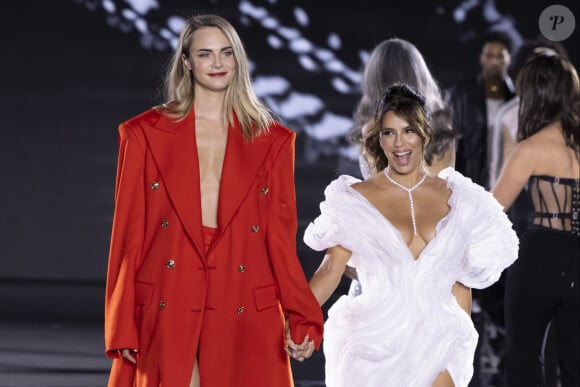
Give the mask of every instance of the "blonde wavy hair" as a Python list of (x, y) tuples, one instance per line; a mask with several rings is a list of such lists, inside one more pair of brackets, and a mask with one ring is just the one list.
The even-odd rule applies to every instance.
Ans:
[(194, 84), (195, 80), (192, 72), (185, 67), (182, 55), (189, 56), (194, 34), (199, 28), (212, 27), (217, 28), (224, 34), (231, 45), (237, 65), (232, 81), (226, 90), (224, 102), (224, 120), (232, 125), (234, 121), (234, 113), (238, 120), (243, 134), (246, 139), (252, 139), (267, 131), (269, 127), (274, 121), (271, 111), (258, 99), (252, 88), (247, 56), (242, 41), (233, 26), (225, 18), (212, 14), (204, 14), (191, 16), (186, 22), (180, 34), (178, 45), (168, 66), (164, 82), (164, 97), (166, 102), (154, 108), (169, 116), (182, 119), (190, 112), (194, 99)]

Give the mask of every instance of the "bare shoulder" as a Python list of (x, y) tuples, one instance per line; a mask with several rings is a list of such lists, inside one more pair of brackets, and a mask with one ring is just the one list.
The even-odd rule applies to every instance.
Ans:
[(539, 150), (541, 150), (544, 143), (541, 138), (537, 138), (533, 136), (531, 137), (516, 143), (515, 144), (510, 154), (511, 158), (515, 158), (519, 159), (523, 161), (533, 161)]
[(539, 160), (545, 157), (547, 161), (564, 156), (563, 155), (562, 151), (566, 149), (565, 142), (561, 134), (558, 130), (551, 127), (546, 127), (530, 137), (515, 144), (511, 154), (512, 158), (516, 158), (520, 163), (524, 163), (530, 165)]
[(363, 181), (357, 182), (351, 185), (351, 189), (352, 188), (356, 191), (362, 194), (369, 191), (369, 189), (372, 190), (372, 184), (365, 180), (366, 181)]
[(447, 181), (444, 179), (438, 176), (430, 174), (426, 179), (426, 183), (427, 183), (433, 187), (433, 188), (443, 190), (448, 189), (447, 186)]
[(450, 188), (448, 186), (447, 181), (435, 175), (429, 175), (425, 181), (424, 186), (426, 192), (434, 197), (441, 197), (446, 199), (450, 196), (451, 192)]
[(522, 142), (519, 157), (527, 162), (531, 163), (535, 162), (533, 172), (533, 174), (545, 174), (559, 176), (568, 176), (577, 175), (578, 167), (578, 157), (573, 149), (569, 147), (560, 124), (557, 122), (548, 125), (532, 136)]
[(367, 179), (356, 183), (351, 186), (354, 190), (366, 196), (380, 189), (384, 189), (384, 183), (381, 178), (383, 174), (375, 174)]

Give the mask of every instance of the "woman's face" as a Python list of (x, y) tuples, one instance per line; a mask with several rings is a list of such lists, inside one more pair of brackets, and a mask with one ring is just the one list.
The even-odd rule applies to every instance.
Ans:
[(392, 173), (405, 174), (409, 173), (421, 167), (423, 158), (423, 141), (419, 135), (409, 124), (405, 119), (398, 115), (393, 111), (389, 111), (383, 115), (382, 126), (379, 137), (381, 147), (388, 161), (389, 168)]
[(215, 27), (204, 27), (194, 31), (189, 56), (183, 56), (184, 64), (188, 70), (192, 71), (195, 81), (195, 87), (213, 91), (224, 91), (230, 84), (235, 72), (237, 66), (232, 47), (230, 43), (221, 30)]

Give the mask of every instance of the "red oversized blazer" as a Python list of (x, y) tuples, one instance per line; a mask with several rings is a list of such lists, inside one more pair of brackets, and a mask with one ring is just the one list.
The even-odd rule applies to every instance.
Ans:
[[(116, 179), (115, 206), (107, 279), (105, 307), (105, 340), (107, 356), (114, 358), (108, 386), (150, 386), (187, 387), (192, 373), (195, 356), (199, 353), (201, 387), (281, 387), (293, 385), (289, 360), (284, 351), (284, 314), (288, 318), (294, 342), (301, 343), (307, 333), (318, 348), (322, 339), (323, 319), (321, 310), (309, 287), (296, 253), (297, 220), (294, 183), (294, 151), (295, 133), (277, 123), (253, 141), (244, 140), (237, 122), (229, 130), (221, 183), (218, 214), (219, 229), (210, 250), (206, 252), (203, 245), (199, 177), (193, 108), (186, 118), (178, 122), (151, 109), (119, 126), (120, 145)], [(118, 349), (138, 349), (136, 366), (119, 357)]]

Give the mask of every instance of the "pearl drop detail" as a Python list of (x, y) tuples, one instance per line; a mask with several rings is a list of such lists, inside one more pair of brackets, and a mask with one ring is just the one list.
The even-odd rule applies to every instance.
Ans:
[(389, 176), (387, 168), (384, 169), (384, 174), (388, 180), (396, 186), (402, 189), (407, 192), (409, 197), (413, 229), (414, 234), (416, 237), (417, 233), (415, 215), (413, 198), (411, 193), (424, 182), (428, 174), (426, 171), (423, 176), (418, 183), (416, 183), (412, 188), (408, 188), (397, 182)]

